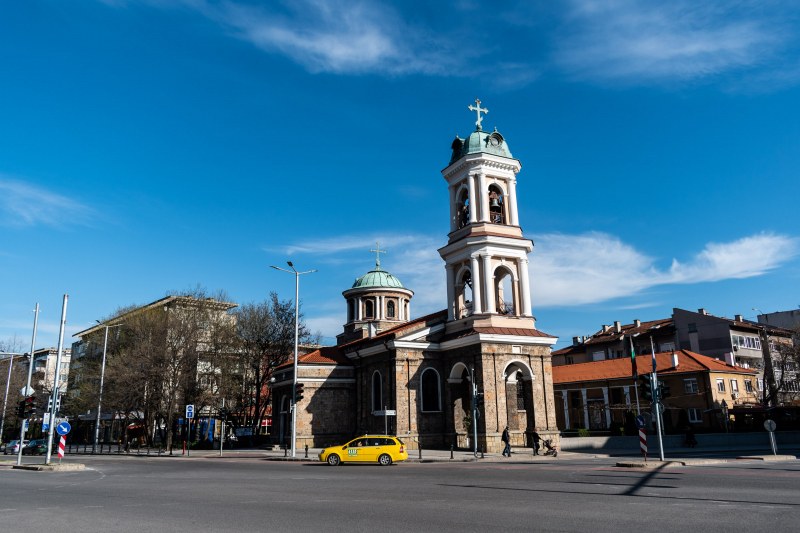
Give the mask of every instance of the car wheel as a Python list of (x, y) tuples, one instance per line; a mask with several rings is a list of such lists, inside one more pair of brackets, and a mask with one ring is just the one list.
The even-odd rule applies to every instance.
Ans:
[(340, 457), (336, 454), (330, 454), (327, 459), (327, 463), (331, 466), (338, 466), (341, 462)]
[(378, 462), (383, 466), (388, 466), (392, 464), (392, 458), (387, 454), (383, 454), (379, 457)]

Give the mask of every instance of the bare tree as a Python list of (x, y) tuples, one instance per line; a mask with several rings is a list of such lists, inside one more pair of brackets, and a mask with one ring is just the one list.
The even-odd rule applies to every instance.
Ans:
[[(250, 424), (255, 432), (260, 420), (266, 416), (271, 394), (269, 384), (275, 368), (291, 359), (293, 352), (295, 336), (295, 319), (293, 302), (280, 300), (274, 291), (268, 299), (262, 302), (243, 305), (235, 311), (238, 349), (245, 371), (243, 404), (251, 404), (252, 410), (246, 408), (245, 415), (251, 414)], [(298, 320), (298, 337), (301, 343), (310, 339), (309, 331), (303, 322), (301, 314)]]

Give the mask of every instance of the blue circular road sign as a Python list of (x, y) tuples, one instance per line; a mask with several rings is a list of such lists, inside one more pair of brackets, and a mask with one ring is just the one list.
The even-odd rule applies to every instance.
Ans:
[(69, 433), (71, 429), (71, 425), (66, 421), (59, 423), (56, 428), (56, 430), (58, 434), (63, 436)]

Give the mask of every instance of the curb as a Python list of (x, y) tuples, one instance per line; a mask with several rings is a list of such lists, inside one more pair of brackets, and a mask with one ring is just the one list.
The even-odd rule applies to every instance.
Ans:
[(85, 469), (85, 465), (78, 463), (69, 463), (65, 464), (54, 464), (32, 465), (13, 465), (13, 469), (32, 471), (49, 472), (58, 472), (81, 471)]

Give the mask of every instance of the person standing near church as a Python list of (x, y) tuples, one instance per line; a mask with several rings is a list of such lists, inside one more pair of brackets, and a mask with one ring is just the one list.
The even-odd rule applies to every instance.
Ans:
[(540, 443), (541, 439), (537, 431), (535, 430), (534, 430), (531, 436), (532, 437), (533, 445), (533, 455), (539, 455)]
[(507, 425), (502, 433), (501, 440), (505, 445), (502, 454), (503, 456), (510, 457), (511, 455), (510, 436), (509, 432), (509, 428)]

